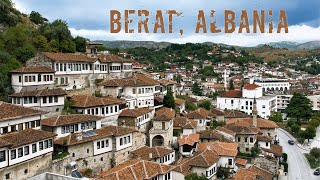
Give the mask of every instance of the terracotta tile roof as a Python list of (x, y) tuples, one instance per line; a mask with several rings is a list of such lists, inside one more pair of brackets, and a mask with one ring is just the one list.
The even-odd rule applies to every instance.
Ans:
[(88, 57), (87, 56), (83, 54), (65, 53), (59, 53), (47, 52), (43, 52), (42, 54), (49, 59), (53, 61), (66, 61), (83, 62), (92, 63), (97, 60), (96, 59)]
[(22, 67), (11, 71), (11, 73), (54, 73), (54, 69), (53, 71), (51, 68), (43, 66), (30, 66), (28, 67)]
[(116, 79), (108, 80), (98, 84), (106, 87), (114, 87), (131, 86), (151, 86), (155, 85), (160, 84), (158, 81), (148, 77), (140, 73), (136, 73), (131, 76), (131, 77), (120, 79)]
[(237, 135), (236, 134), (235, 132), (231, 130), (226, 128), (226, 127), (221, 126), (216, 129), (216, 130), (229, 134), (233, 136)]
[(109, 54), (107, 55), (98, 55), (98, 60), (103, 63), (113, 63), (111, 62), (118, 63), (133, 63), (133, 60), (129, 59), (126, 59), (116, 55)]
[(163, 102), (163, 98), (158, 96), (153, 98), (155, 99), (153, 100), (155, 100), (159, 102)]
[(268, 136), (258, 135), (257, 136), (257, 140), (259, 141), (268, 142), (272, 142), (272, 138)]
[(300, 93), (301, 94), (308, 95), (312, 95), (313, 93), (314, 92), (308, 89), (290, 89), (289, 92), (289, 94)]
[(238, 98), (242, 97), (242, 91), (240, 90), (230, 90), (228, 91), (221, 94), (220, 93), (220, 97), (236, 98)]
[(258, 178), (258, 174), (254, 172), (251, 171), (251, 170), (243, 168), (240, 168), (237, 173), (236, 173), (232, 179), (233, 180), (257, 180)]
[(177, 82), (172, 80), (166, 79), (160, 79), (159, 81), (161, 85), (165, 85), (165, 86), (169, 85), (173, 85), (177, 83)]
[(246, 166), (246, 165), (248, 161), (247, 159), (237, 158), (236, 157), (235, 163), (242, 166)]
[(10, 120), (11, 119), (15, 119), (32, 116), (36, 115), (40, 115), (44, 113), (45, 112), (36, 109), (30, 108), (25, 107), (8, 103), (2, 102), (0, 100), (0, 111), (1, 109), (0, 117), (0, 121)]
[(226, 110), (228, 111), (224, 111), (225, 117), (226, 118), (246, 118), (251, 116), (245, 113), (233, 110)]
[(208, 117), (213, 115), (210, 111), (206, 111), (208, 110), (201, 108), (199, 108), (195, 110), (186, 115), (186, 117), (188, 117), (190, 119), (206, 119)]
[(122, 110), (122, 111), (119, 116), (120, 117), (132, 117), (136, 118), (143, 115), (153, 111), (153, 109), (145, 108), (138, 108), (134, 109), (126, 109)]
[(143, 180), (147, 180), (157, 176), (161, 174), (166, 174), (174, 169), (174, 167), (172, 166), (154, 162), (143, 160), (139, 158), (135, 158), (137, 159), (132, 159), (121, 164), (104, 172), (103, 171), (102, 177), (98, 179), (101, 180)]
[(0, 137), (0, 147), (7, 147), (14, 148), (19, 147), (24, 145), (29, 144), (43, 140), (55, 137), (57, 135), (54, 133), (40, 130), (36, 130), (30, 128), (25, 130), (11, 133), (2, 135)]
[(177, 141), (178, 139), (179, 146), (185, 145), (186, 144), (192, 146), (196, 143), (199, 142), (200, 134), (194, 133), (193, 134), (183, 135), (179, 137), (178, 137)]
[(17, 93), (10, 95), (10, 97), (26, 97), (31, 96), (35, 97), (52, 96), (63, 96), (67, 94), (63, 89), (58, 88), (56, 89), (45, 89), (30, 91), (28, 91)]
[[(274, 121), (258, 118), (257, 119), (257, 124), (258, 128), (263, 129), (272, 129), (279, 128), (279, 127)], [(253, 125), (253, 118), (234, 118), (232, 119), (228, 119), (226, 122), (226, 124), (240, 123), (240, 122), (248, 124), (246, 125), (248, 126)]]
[(180, 172), (186, 176), (192, 173), (191, 168), (194, 167), (210, 167), (219, 161), (219, 156), (214, 150), (210, 149), (206, 148), (208, 149), (203, 149), (203, 151), (198, 151), (194, 153), (192, 157), (184, 158), (180, 159), (177, 163), (175, 170), (176, 171)]
[(64, 146), (70, 146), (78, 144), (80, 144), (93, 141), (96, 140), (102, 139), (107, 137), (116, 136), (120, 136), (128, 134), (135, 132), (137, 132), (135, 129), (126, 127), (116, 126), (106, 126), (99, 129), (98, 129), (91, 131), (97, 134), (97, 135), (89, 137), (82, 137), (82, 140), (77, 140), (77, 133), (74, 133), (67, 136), (56, 139), (54, 143), (57, 144)]
[(244, 135), (250, 134), (255, 135), (259, 133), (261, 131), (258, 128), (254, 127), (243, 126), (239, 125), (239, 123), (235, 124), (230, 124), (223, 126), (226, 128), (236, 133), (237, 134), (246, 134)]
[(256, 166), (251, 166), (249, 169), (250, 171), (256, 173), (260, 179), (261, 178), (263, 180), (272, 180), (273, 178), (273, 177), (272, 173), (269, 172)]
[(265, 151), (271, 153), (278, 157), (281, 157), (283, 152), (283, 150), (282, 146), (277, 145), (273, 144), (272, 143), (270, 149), (262, 148), (264, 152)]
[(75, 124), (85, 122), (90, 122), (97, 121), (103, 119), (102, 117), (90, 115), (80, 114), (73, 114), (71, 115), (62, 115), (54, 117), (47, 118), (42, 120), (41, 122), (41, 126), (42, 125), (53, 127), (64, 126), (64, 125)]
[(248, 84), (244, 86), (244, 89), (249, 90), (253, 90), (259, 87), (262, 87), (256, 84)]
[(193, 103), (197, 103), (199, 101), (195, 98), (193, 98), (188, 96), (187, 98), (186, 96), (186, 100)]
[(218, 109), (214, 108), (210, 110), (212, 111), (211, 112), (214, 117), (220, 116), (224, 116), (224, 112)]
[(172, 120), (175, 116), (175, 110), (174, 110), (171, 108), (163, 107), (159, 109), (154, 113), (156, 113), (155, 117), (152, 119), (155, 121), (168, 121)]
[(215, 142), (208, 142), (200, 143), (197, 148), (197, 150), (202, 151), (205, 149), (209, 149), (213, 150), (220, 156), (237, 156), (238, 150), (238, 145), (235, 143), (229, 143), (217, 141), (213, 141)]
[(159, 146), (153, 147), (151, 147), (145, 146), (131, 152), (133, 154), (136, 156), (137, 156), (144, 160), (151, 160), (153, 159), (162, 157), (171, 153), (175, 151), (174, 150)]
[(119, 104), (123, 104), (125, 102), (122, 100), (111, 97), (99, 97), (83, 95), (74, 95), (70, 97), (70, 101), (72, 102), (72, 107), (81, 108), (95, 107), (102, 106), (115, 105)]
[(215, 140), (223, 142), (233, 142), (231, 141), (230, 140), (225, 138), (221, 133), (218, 132), (220, 131), (214, 130), (205, 130), (198, 132), (200, 135), (200, 139), (206, 139)]
[(175, 98), (175, 104), (179, 105), (180, 106), (184, 105), (185, 104), (185, 100), (177, 98)]
[(196, 128), (197, 124), (197, 122), (193, 120), (191, 120), (185, 117), (175, 117), (173, 121), (174, 123), (173, 127), (175, 128), (173, 129), (192, 129)]

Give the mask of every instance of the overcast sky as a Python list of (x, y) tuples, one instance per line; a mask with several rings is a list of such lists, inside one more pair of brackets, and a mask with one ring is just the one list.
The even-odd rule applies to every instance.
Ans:
[[(282, 41), (290, 41), (303, 42), (315, 40), (320, 40), (320, 0), (85, 0), (13, 0), (15, 7), (27, 14), (34, 10), (39, 12), (45, 17), (51, 21), (58, 19), (66, 20), (69, 25), (71, 32), (74, 36), (80, 35), (93, 40), (135, 40), (166, 41), (179, 43), (194, 42), (204, 42), (208, 41), (233, 45), (252, 46), (263, 43)], [(289, 34), (282, 33), (280, 34), (241, 34), (237, 33), (231, 34), (226, 34), (222, 33), (218, 34), (194, 34), (195, 30), (198, 11), (200, 9), (204, 10), (209, 20), (210, 10), (216, 10), (216, 16), (217, 24), (220, 28), (224, 26), (224, 10), (229, 9), (235, 12), (238, 20), (241, 14), (241, 10), (247, 10), (250, 23), (252, 23), (251, 15), (254, 9), (261, 10), (267, 10), (272, 9), (274, 14), (274, 24), (277, 25), (279, 10), (286, 10), (289, 27)], [(174, 34), (126, 34), (122, 32), (115, 34), (109, 33), (110, 26), (109, 21), (110, 17), (108, 12), (113, 9), (122, 12), (127, 9), (145, 9), (150, 11), (150, 22), (153, 22), (156, 10), (161, 10), (165, 13), (166, 10), (176, 10), (183, 13), (181, 17), (174, 18), (173, 22)], [(134, 22), (130, 27), (137, 30), (137, 26), (138, 16), (132, 15)], [(180, 36), (178, 29), (184, 29), (184, 34)], [(149, 23), (149, 30), (153, 29), (152, 23)], [(165, 22), (167, 22), (167, 16), (164, 14)]]

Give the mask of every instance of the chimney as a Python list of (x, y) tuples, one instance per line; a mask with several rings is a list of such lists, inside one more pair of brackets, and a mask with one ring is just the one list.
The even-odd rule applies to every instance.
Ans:
[(149, 153), (149, 159), (150, 159), (154, 158), (152, 157), (152, 153)]
[(252, 112), (253, 116), (253, 126), (256, 127), (257, 127), (257, 112), (258, 114), (257, 109), (256, 103), (256, 99), (254, 96), (253, 108)]
[(82, 132), (76, 134), (76, 139), (77, 141), (81, 141), (83, 137), (82, 134)]

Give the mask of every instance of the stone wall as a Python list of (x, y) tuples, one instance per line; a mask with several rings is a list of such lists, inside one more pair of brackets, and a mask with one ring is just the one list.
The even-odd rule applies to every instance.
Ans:
[(253, 165), (254, 163), (257, 167), (261, 167), (260, 168), (270, 172), (274, 175), (276, 175), (278, 173), (278, 169), (279, 165), (278, 164), (278, 160), (276, 158), (266, 157), (256, 157), (253, 161)]
[(23, 180), (34, 176), (51, 170), (52, 155), (53, 154), (49, 153), (48, 154), (29, 160), (19, 164), (0, 169), (0, 175), (1, 179), (6, 179), (6, 175), (9, 174), (10, 177), (9, 180)]

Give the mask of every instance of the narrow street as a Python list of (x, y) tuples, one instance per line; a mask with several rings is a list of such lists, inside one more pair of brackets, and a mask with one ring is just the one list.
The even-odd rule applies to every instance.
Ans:
[[(289, 167), (288, 172), (289, 170), (288, 176), (288, 180), (319, 180), (320, 178), (319, 176), (317, 176), (313, 175), (313, 171), (310, 167), (303, 153), (308, 152), (295, 145), (297, 144), (293, 145), (288, 144), (288, 140), (291, 139), (284, 131), (285, 130), (277, 130), (277, 133), (280, 140), (280, 144), (283, 148), (283, 151), (288, 154), (288, 163)], [(295, 138), (293, 140), (296, 142)]]

